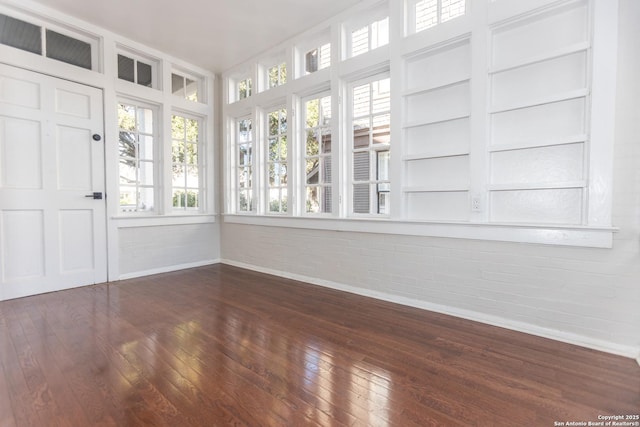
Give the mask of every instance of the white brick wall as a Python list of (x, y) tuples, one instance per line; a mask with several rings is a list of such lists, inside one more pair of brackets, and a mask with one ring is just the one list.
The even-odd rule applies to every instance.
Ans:
[(640, 16), (640, 3), (633, 0), (622, 0), (620, 6), (621, 28), (614, 175), (614, 225), (621, 229), (615, 236), (614, 249), (597, 249), (359, 233), (322, 231), (226, 224), (221, 224), (222, 258), (230, 262), (417, 306), (433, 309), (634, 357), (640, 353), (640, 104), (640, 62), (636, 45), (640, 35), (636, 21)]
[(215, 262), (220, 258), (219, 241), (219, 224), (200, 224), (123, 228), (119, 230), (119, 245), (120, 277), (125, 278), (167, 271)]

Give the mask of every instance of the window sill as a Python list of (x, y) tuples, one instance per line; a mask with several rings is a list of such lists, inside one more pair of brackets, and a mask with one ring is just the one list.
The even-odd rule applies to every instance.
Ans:
[(142, 215), (114, 216), (110, 218), (116, 223), (117, 228), (147, 227), (154, 226), (186, 225), (191, 224), (216, 223), (216, 214), (171, 214), (169, 215), (158, 215), (154, 216), (148, 215)]
[(378, 218), (358, 218), (346, 219), (340, 218), (278, 217), (235, 214), (223, 214), (224, 223), (333, 231), (358, 232), (433, 237), (469, 239), (568, 246), (603, 248), (613, 248), (613, 234), (618, 229), (611, 227), (595, 227), (539, 224), (474, 223), (450, 222), (401, 221)]

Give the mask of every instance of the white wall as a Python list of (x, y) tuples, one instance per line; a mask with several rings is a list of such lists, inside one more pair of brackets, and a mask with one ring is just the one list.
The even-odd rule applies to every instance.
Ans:
[(220, 259), (219, 234), (219, 224), (215, 223), (202, 224), (158, 226), (123, 228), (119, 229), (119, 257), (121, 278), (128, 278), (214, 263)]
[(614, 225), (621, 230), (615, 235), (613, 249), (598, 249), (363, 233), (310, 230), (223, 223), (221, 227), (222, 257), (226, 262), (420, 307), (444, 312), (632, 357), (640, 356), (640, 214), (640, 83), (640, 62), (635, 44), (640, 38), (640, 4), (634, 0), (620, 0), (620, 38), (614, 176)]

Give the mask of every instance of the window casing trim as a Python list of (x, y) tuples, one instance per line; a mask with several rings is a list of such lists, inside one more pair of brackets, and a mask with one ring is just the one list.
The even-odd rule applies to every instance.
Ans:
[(339, 218), (323, 216), (307, 217), (260, 216), (243, 214), (222, 214), (223, 222), (237, 224), (327, 231), (369, 233), (444, 238), (453, 238), (490, 241), (556, 245), (563, 246), (602, 248), (613, 248), (614, 234), (620, 230), (615, 227), (597, 227), (531, 224), (487, 223), (412, 221), (393, 220), (388, 218), (373, 217), (363, 218)]

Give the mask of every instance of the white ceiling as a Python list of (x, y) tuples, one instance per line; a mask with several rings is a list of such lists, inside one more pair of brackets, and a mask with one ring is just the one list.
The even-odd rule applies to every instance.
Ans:
[(214, 72), (221, 72), (250, 58), (316, 25), (361, 1), (356, 0), (59, 0), (35, 0), (41, 4), (86, 21), (176, 57)]

